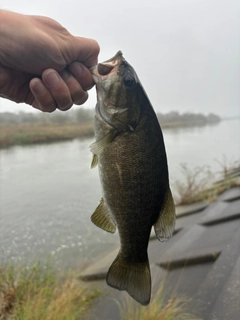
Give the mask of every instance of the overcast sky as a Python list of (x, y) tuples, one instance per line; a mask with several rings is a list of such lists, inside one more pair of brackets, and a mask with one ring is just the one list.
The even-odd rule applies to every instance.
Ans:
[[(50, 17), (56, 20), (69, 30), (72, 34), (94, 38), (98, 41), (101, 47), (99, 62), (108, 59), (121, 49), (126, 59), (135, 68), (156, 111), (165, 113), (174, 110), (181, 112), (201, 112), (205, 114), (212, 112), (224, 116), (240, 115), (240, 18), (240, 0), (123, 0), (119, 1), (111, 0), (33, 0), (1, 0), (0, 8), (26, 14), (43, 15)], [(0, 111), (32, 111), (32, 108), (23, 104), (18, 105), (0, 98)], [(94, 88), (85, 106), (94, 107), (96, 100)]]

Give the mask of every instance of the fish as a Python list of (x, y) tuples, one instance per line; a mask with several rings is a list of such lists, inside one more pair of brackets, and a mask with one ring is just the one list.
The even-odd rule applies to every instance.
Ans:
[(157, 238), (161, 241), (167, 241), (172, 235), (176, 220), (174, 202), (169, 184), (169, 177), (167, 159), (162, 131), (156, 115), (148, 97), (134, 69), (124, 58), (122, 52), (118, 51), (114, 57), (91, 68), (91, 72), (96, 85), (97, 97), (94, 120), (95, 141), (89, 146), (93, 156), (91, 168), (98, 166), (99, 176), (102, 189), (102, 197), (96, 209), (91, 216), (91, 221), (100, 228), (113, 234), (118, 230), (120, 241), (120, 249), (116, 258), (108, 270), (106, 281), (109, 286), (122, 291), (127, 291), (130, 296), (144, 307), (149, 304), (151, 297), (151, 275), (147, 250), (152, 227), (154, 227)]

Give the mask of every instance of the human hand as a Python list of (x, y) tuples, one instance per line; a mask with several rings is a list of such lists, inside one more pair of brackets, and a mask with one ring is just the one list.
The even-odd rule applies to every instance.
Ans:
[(2, 10), (0, 10), (0, 96), (14, 101), (18, 103), (23, 102), (31, 105), (35, 108), (48, 112), (52, 112), (57, 108), (61, 110), (67, 110), (74, 104), (82, 104), (87, 100), (88, 96), (87, 92), (94, 84), (89, 68), (97, 64), (97, 58), (99, 51), (99, 46), (95, 40), (73, 36), (64, 28), (60, 24), (53, 20), (45, 17), (23, 15)]

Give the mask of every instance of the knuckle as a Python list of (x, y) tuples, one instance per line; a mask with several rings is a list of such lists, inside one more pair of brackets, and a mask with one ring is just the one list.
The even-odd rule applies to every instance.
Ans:
[(100, 51), (100, 47), (99, 43), (95, 40), (92, 41), (94, 41), (95, 53), (98, 55)]

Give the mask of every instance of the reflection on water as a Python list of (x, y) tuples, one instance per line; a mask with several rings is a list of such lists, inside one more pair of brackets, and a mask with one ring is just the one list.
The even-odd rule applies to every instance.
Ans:
[(1, 151), (1, 202), (0, 225), (1, 258), (16, 260), (31, 260), (35, 261), (50, 254), (55, 256), (59, 263), (66, 264), (80, 263), (84, 259), (91, 259), (101, 252), (101, 248), (104, 244), (104, 250), (111, 246), (118, 241), (118, 235), (112, 237), (94, 226), (90, 220), (90, 216), (97, 205), (101, 194), (97, 170), (90, 170), (91, 155), (88, 147), (91, 140), (73, 140), (75, 141), (54, 144), (23, 147), (16, 147)]
[[(87, 139), (46, 145), (40, 145), (20, 147), (14, 147), (1, 151), (0, 158), (0, 167), (1, 171), (0, 178), (0, 259), (10, 261), (35, 261), (52, 255), (59, 265), (70, 266), (78, 265), (84, 262), (89, 263), (118, 243), (118, 235), (111, 235), (97, 228), (91, 223), (90, 218), (101, 196), (101, 192), (97, 169), (90, 170), (91, 155), (88, 147), (93, 139)], [(240, 159), (240, 130), (239, 121), (225, 121), (216, 126), (211, 126), (192, 128), (165, 129), (163, 133), (167, 151), (171, 181), (180, 178), (179, 163), (186, 163), (191, 167), (209, 164), (214, 171), (220, 170), (215, 159), (222, 159), (223, 154), (227, 155), (229, 159)]]
[(213, 172), (217, 172), (221, 169), (218, 162), (215, 160), (223, 161), (223, 156), (225, 155), (229, 162), (233, 162), (240, 159), (240, 119), (229, 121), (223, 121), (217, 125), (191, 128), (190, 127), (171, 129), (172, 130), (167, 129), (163, 131), (168, 158), (170, 176), (171, 182), (177, 179), (181, 179), (179, 168), (179, 163), (186, 163), (191, 168), (208, 165)]

